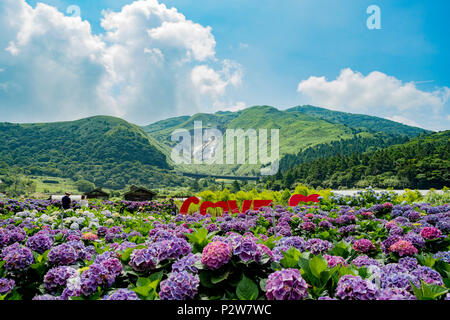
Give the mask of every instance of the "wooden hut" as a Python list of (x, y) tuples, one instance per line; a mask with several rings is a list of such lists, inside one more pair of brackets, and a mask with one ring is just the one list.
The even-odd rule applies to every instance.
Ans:
[(83, 194), (85, 195), (87, 199), (97, 199), (106, 200), (109, 198), (109, 194), (104, 191), (101, 188), (97, 188), (93, 190), (85, 193)]
[(132, 186), (129, 191), (124, 194), (124, 197), (126, 201), (151, 201), (156, 195), (156, 193), (150, 190), (140, 187)]

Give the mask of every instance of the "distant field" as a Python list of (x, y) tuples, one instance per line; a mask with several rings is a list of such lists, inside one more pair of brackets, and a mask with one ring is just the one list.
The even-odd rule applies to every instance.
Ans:
[[(36, 193), (41, 194), (62, 194), (68, 191), (72, 193), (79, 193), (74, 181), (70, 179), (66, 178), (60, 178), (41, 176), (33, 176), (29, 178), (36, 183)], [(59, 183), (45, 183), (42, 181), (56, 181)]]

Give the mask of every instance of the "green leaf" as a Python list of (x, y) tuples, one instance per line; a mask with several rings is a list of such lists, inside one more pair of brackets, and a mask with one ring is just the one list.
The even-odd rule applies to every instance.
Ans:
[(254, 281), (248, 278), (244, 275), (243, 275), (242, 279), (239, 283), (236, 289), (236, 293), (237, 297), (241, 300), (254, 300), (258, 299), (259, 291), (258, 287)]
[(324, 271), (327, 270), (328, 265), (326, 259), (319, 255), (315, 256), (309, 261), (309, 264), (311, 272), (316, 278), (320, 278), (320, 274)]
[(224, 273), (216, 276), (215, 275), (211, 276), (211, 280), (210, 278), (212, 284), (216, 284), (221, 282), (227, 279), (230, 273), (229, 271), (228, 271)]
[(156, 289), (159, 283), (159, 280), (156, 280), (152, 282), (148, 282), (145, 285), (136, 287), (132, 289), (134, 291), (145, 298), (149, 297), (152, 291), (156, 292)]
[(293, 247), (292, 247), (285, 252), (283, 252), (284, 259), (283, 257), (280, 261), (281, 265), (285, 268), (297, 268), (299, 259), (301, 256), (301, 252), (297, 249)]

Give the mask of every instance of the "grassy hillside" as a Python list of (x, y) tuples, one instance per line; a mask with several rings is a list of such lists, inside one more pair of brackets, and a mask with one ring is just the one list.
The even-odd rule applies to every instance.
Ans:
[(382, 118), (360, 114), (355, 114), (330, 110), (323, 108), (307, 105), (305, 106), (299, 106), (286, 110), (288, 112), (305, 114), (334, 123), (343, 124), (352, 128), (359, 128), (366, 129), (377, 132), (382, 132), (390, 134), (412, 136), (416, 136), (422, 133), (430, 133), (430, 131), (424, 129), (406, 125)]
[[(357, 140), (359, 145), (355, 150), (363, 152), (374, 146), (383, 147), (388, 146), (394, 143), (404, 142), (405, 138), (417, 136), (426, 130), (411, 127), (381, 118), (330, 111), (325, 109), (307, 106), (294, 108), (283, 111), (269, 106), (255, 106), (236, 112), (218, 112), (214, 114), (197, 114), (191, 117), (179, 117), (156, 122), (143, 128), (146, 132), (165, 148), (165, 154), (170, 155), (171, 148), (177, 143), (171, 141), (171, 133), (177, 129), (188, 129), (193, 137), (194, 121), (202, 121), (203, 128), (217, 128), (223, 132), (227, 129), (269, 129), (280, 129), (280, 158), (286, 155), (292, 155), (291, 158), (312, 147), (320, 145), (326, 146), (331, 143), (339, 143), (340, 141)], [(239, 164), (229, 165), (176, 165), (175, 167), (181, 171), (210, 174), (251, 175), (259, 175), (260, 165)], [(284, 164), (299, 164), (295, 160), (284, 162)], [(248, 146), (245, 152), (248, 160)]]
[(0, 160), (8, 166), (20, 168), (25, 174), (66, 178), (70, 178), (76, 181), (82, 179), (90, 181), (98, 186), (115, 189), (120, 189), (131, 183), (136, 183), (148, 185), (169, 183), (174, 175), (169, 172), (170, 167), (165, 156), (155, 145), (154, 141), (139, 127), (116, 117), (97, 116), (76, 121), (32, 124), (22, 124), (0, 123)]
[(336, 188), (343, 187), (347, 188), (352, 187), (360, 188), (369, 186), (385, 188), (389, 187), (398, 188), (419, 188), (424, 189), (435, 188), (439, 189), (450, 185), (450, 130), (421, 136), (403, 144), (394, 145), (387, 148), (369, 152), (347, 156), (336, 156), (324, 159), (319, 159), (301, 164), (285, 172), (267, 180), (268, 187), (279, 188), (290, 187), (296, 183), (304, 183), (309, 185)]

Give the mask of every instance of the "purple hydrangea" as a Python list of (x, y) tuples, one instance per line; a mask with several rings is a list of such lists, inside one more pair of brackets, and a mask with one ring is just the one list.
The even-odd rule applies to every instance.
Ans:
[(60, 298), (49, 294), (43, 294), (45, 295), (40, 295), (33, 297), (32, 301), (33, 300), (60, 300)]
[(436, 271), (429, 267), (425, 266), (419, 266), (419, 267), (411, 272), (412, 275), (428, 284), (439, 285), (443, 285), (443, 281), (441, 275)]
[(161, 261), (167, 259), (176, 259), (187, 254), (191, 252), (191, 247), (189, 243), (184, 239), (178, 238), (174, 238), (169, 240), (164, 240), (157, 242), (153, 245), (158, 253), (158, 259)]
[(158, 252), (154, 248), (150, 247), (150, 248), (139, 249), (135, 250), (131, 253), (130, 258), (129, 264), (135, 271), (142, 272), (153, 270), (159, 262), (158, 257)]
[(18, 227), (11, 229), (9, 232), (10, 243), (14, 243), (17, 242), (19, 243), (23, 241), (26, 237), (26, 233), (22, 228)]
[(372, 265), (380, 267), (380, 263), (376, 260), (372, 258), (370, 258), (366, 255), (361, 255), (359, 256), (353, 260), (352, 259), (352, 264), (359, 268)]
[(318, 225), (320, 228), (329, 229), (333, 228), (333, 225), (327, 220), (322, 220)]
[(103, 300), (140, 300), (136, 293), (133, 291), (126, 289), (118, 289), (111, 293), (111, 294), (104, 297)]
[(304, 299), (308, 296), (307, 285), (306, 281), (302, 278), (299, 269), (283, 269), (270, 274), (266, 283), (266, 295), (267, 299), (272, 300), (299, 300)]
[(101, 263), (108, 271), (111, 274), (115, 277), (119, 276), (122, 272), (123, 268), (122, 263), (116, 258), (110, 258), (102, 261)]
[(395, 263), (391, 263), (386, 265), (381, 268), (382, 273), (381, 274), (381, 288), (385, 289), (386, 288), (398, 288), (407, 290), (411, 290), (410, 280), (416, 285), (419, 285), (417, 278), (410, 273), (407, 268), (399, 264)]
[(10, 242), (10, 234), (8, 230), (6, 229), (0, 228), (0, 249), (1, 249), (7, 246)]
[(442, 251), (441, 252), (437, 252), (433, 257), (436, 259), (440, 259), (445, 262), (448, 263), (450, 263), (450, 251), (445, 251), (447, 252)]
[(354, 250), (358, 252), (365, 253), (375, 250), (377, 250), (376, 249), (371, 240), (366, 239), (362, 238), (364, 239), (360, 239), (354, 242), (353, 247)]
[(15, 281), (11, 279), (4, 278), (0, 278), (0, 294), (2, 295), (6, 294), (10, 292), (14, 289), (15, 285)]
[(87, 296), (97, 291), (97, 287), (111, 287), (115, 280), (114, 274), (113, 276), (106, 267), (101, 264), (94, 263), (90, 266), (88, 270), (84, 271), (81, 276), (81, 291), (83, 295)]
[(338, 265), (343, 266), (347, 266), (348, 264), (346, 263), (344, 258), (340, 256), (334, 256), (325, 254), (324, 257), (327, 261), (329, 267), (332, 268)]
[(339, 279), (338, 284), (336, 290), (336, 297), (343, 300), (374, 300), (378, 298), (379, 292), (378, 288), (371, 282), (363, 279), (359, 276), (348, 275), (344, 275)]
[(239, 256), (240, 259), (245, 262), (256, 261), (254, 262), (259, 262), (261, 259), (262, 254), (260, 249), (254, 240), (248, 237), (246, 237), (241, 239), (235, 247), (234, 250), (234, 255)]
[(407, 290), (402, 288), (392, 287), (393, 288), (388, 288), (380, 290), (380, 295), (378, 296), (378, 300), (417, 300), (417, 298)]
[(44, 285), (46, 289), (50, 292), (55, 292), (59, 289), (66, 286), (66, 283), (69, 278), (78, 275), (78, 271), (73, 268), (66, 266), (59, 266), (61, 267), (56, 267), (49, 270), (44, 277)]
[(399, 259), (398, 264), (404, 267), (409, 271), (412, 271), (417, 268), (418, 264), (418, 262), (416, 258), (412, 257), (404, 257)]
[(307, 241), (307, 249), (313, 254), (320, 254), (326, 252), (330, 249), (334, 247), (334, 245), (328, 241), (316, 238)]
[(232, 247), (226, 243), (219, 241), (209, 243), (203, 250), (201, 260), (204, 265), (211, 269), (218, 269), (224, 265), (228, 263), (231, 258), (232, 254)]
[(48, 254), (48, 262), (53, 265), (70, 265), (74, 264), (77, 260), (78, 259), (78, 255), (76, 251), (71, 245), (64, 243), (62, 244), (52, 248)]
[(190, 273), (186, 271), (180, 272), (172, 272), (167, 279), (161, 282), (160, 285), (161, 291), (160, 289), (159, 295), (161, 300), (183, 300), (192, 299), (196, 296), (200, 282), (199, 276)]
[(32, 251), (28, 248), (23, 246), (18, 243), (13, 244), (4, 248), (2, 252), (2, 257), (5, 262), (4, 266), (7, 270), (12, 271), (23, 271), (28, 269), (34, 262), (34, 257)]
[(26, 244), (29, 248), (41, 254), (48, 250), (52, 247), (53, 243), (53, 239), (50, 237), (42, 233), (38, 233), (33, 236), (29, 238)]
[(172, 264), (172, 271), (178, 272), (187, 271), (195, 274), (199, 272), (198, 271), (197, 267), (195, 267), (195, 264), (201, 260), (201, 256), (191, 253), (186, 256), (176, 261)]
[(303, 230), (311, 232), (315, 231), (316, 227), (316, 226), (313, 222), (309, 221), (304, 221), (306, 222), (301, 223), (300, 228)]

